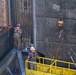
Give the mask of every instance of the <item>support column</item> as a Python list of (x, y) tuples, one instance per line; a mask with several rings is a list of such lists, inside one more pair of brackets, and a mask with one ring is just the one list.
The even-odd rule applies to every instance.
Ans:
[(8, 74), (13, 75), (13, 74), (8, 66), (7, 68), (6, 68), (6, 70), (10, 73)]
[(9, 25), (11, 25), (11, 13), (10, 4), (10, 0), (8, 0), (8, 2), (9, 6), (8, 4), (9, 12)]
[(35, 6), (36, 0), (33, 0), (33, 28), (34, 40), (34, 45), (36, 49), (36, 4)]

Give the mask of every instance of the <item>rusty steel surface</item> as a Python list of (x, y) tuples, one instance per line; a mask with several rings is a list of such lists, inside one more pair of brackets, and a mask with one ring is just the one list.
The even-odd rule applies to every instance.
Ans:
[(1, 41), (0, 46), (0, 61), (4, 58), (9, 51), (13, 48), (13, 31), (14, 30), (10, 29), (3, 28), (1, 32), (0, 33), (0, 43)]

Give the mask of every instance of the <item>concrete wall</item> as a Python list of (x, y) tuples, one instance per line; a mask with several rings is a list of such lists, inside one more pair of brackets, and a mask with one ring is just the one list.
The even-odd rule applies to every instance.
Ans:
[(33, 26), (32, 19), (32, 0), (11, 0), (11, 10), (12, 14), (11, 12), (12, 22), (12, 24), (14, 27), (18, 24), (16, 23), (20, 23), (22, 28), (23, 34), (22, 36), (23, 40), (24, 44), (25, 42), (25, 46), (29, 46), (31, 41), (33, 43), (32, 39), (33, 40), (32, 36), (33, 38), (32, 33), (33, 35), (33, 28), (32, 24)]
[(7, 6), (8, 4), (8, 0), (0, 0), (0, 27), (6, 27), (8, 24), (8, 19), (10, 19), (6, 17), (8, 17), (8, 11), (9, 7)]
[(12, 14), (11, 12), (12, 20), (12, 25), (15, 26), (16, 26), (17, 23), (21, 23), (23, 26), (24, 20), (24, 0), (20, 1), (22, 0), (11, 0), (11, 10)]
[[(0, 27), (2, 24), (2, 7), (0, 6)], [(1, 5), (1, 0), (0, 1), (0, 5)]]
[[(68, 1), (66, 0), (60, 0), (62, 1), (58, 0), (36, 0), (36, 4), (35, 2), (36, 6), (36, 32), (37, 30), (36, 36), (36, 40), (37, 50), (42, 53), (45, 54), (46, 57), (52, 57), (54, 56), (55, 58), (69, 61), (71, 60), (69, 55), (68, 51), (70, 52), (75, 62), (76, 60), (74, 56), (73, 52), (76, 52), (75, 49), (76, 49), (75, 45), (76, 47), (75, 43), (76, 45), (76, 28), (75, 30), (76, 26), (76, 7), (75, 3), (76, 1), (74, 0), (75, 1), (71, 0), (73, 1), (69, 0)], [(61, 10), (63, 14), (64, 26), (64, 34), (63, 32), (64, 36), (64, 40), (61, 42), (58, 41), (58, 37), (59, 33), (57, 25), (57, 21), (59, 20), (59, 14), (60, 10)], [(71, 53), (71, 48), (74, 51), (72, 52)]]

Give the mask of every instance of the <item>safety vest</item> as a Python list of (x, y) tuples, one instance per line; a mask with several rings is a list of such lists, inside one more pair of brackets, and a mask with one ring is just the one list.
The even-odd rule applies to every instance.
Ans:
[(19, 29), (20, 31), (20, 27), (16, 27), (17, 32)]
[(61, 27), (62, 27), (64, 22), (62, 21), (58, 21), (58, 26)]
[(19, 27), (15, 27), (14, 33), (18, 33), (20, 36), (21, 28)]

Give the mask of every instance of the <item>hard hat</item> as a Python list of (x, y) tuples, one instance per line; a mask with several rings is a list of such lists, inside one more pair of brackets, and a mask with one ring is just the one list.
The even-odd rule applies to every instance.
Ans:
[(17, 26), (21, 27), (21, 25), (22, 24), (18, 23)]
[(60, 21), (60, 19), (58, 22), (58, 26), (61, 26), (59, 27), (63, 26), (64, 22), (62, 20)]
[(30, 48), (31, 52), (32, 51), (36, 49), (33, 47)]

